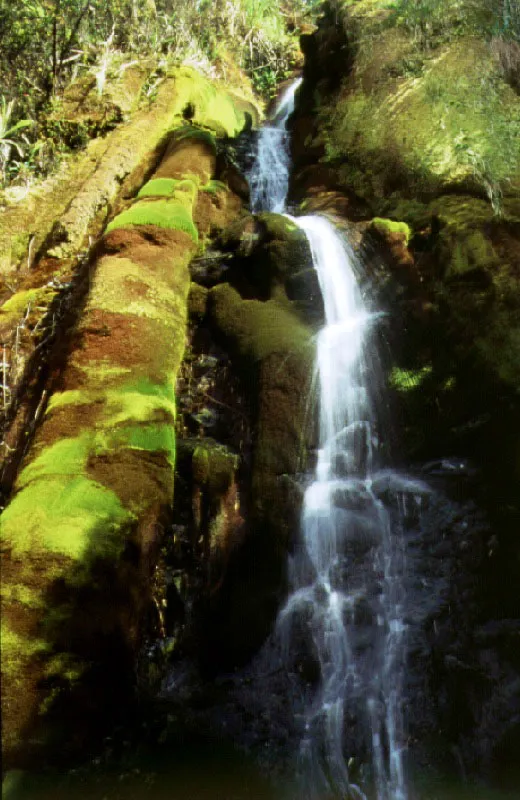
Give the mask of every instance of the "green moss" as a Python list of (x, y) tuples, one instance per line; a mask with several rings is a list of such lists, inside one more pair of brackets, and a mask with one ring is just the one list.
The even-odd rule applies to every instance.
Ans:
[(37, 592), (33, 589), (23, 584), (10, 584), (3, 581), (0, 590), (0, 594), (4, 603), (18, 603), (27, 607), (36, 609), (45, 607), (45, 601), (41, 594)]
[[(208, 146), (212, 151), (216, 153), (216, 145), (215, 136), (209, 131), (194, 127), (190, 125), (191, 126), (182, 126), (176, 129), (173, 134), (174, 140), (178, 142), (189, 140), (202, 142)], [(206, 93), (207, 97), (213, 96), (214, 88), (209, 83), (206, 89)]]
[(192, 474), (194, 482), (205, 487), (211, 496), (216, 497), (225, 494), (232, 483), (239, 460), (238, 456), (230, 451), (225, 447), (209, 439), (195, 449), (192, 458)]
[(59, 678), (64, 680), (69, 683), (73, 683), (77, 681), (85, 671), (86, 665), (81, 663), (75, 657), (68, 653), (64, 652), (54, 656), (49, 660), (45, 666), (44, 674), (46, 678)]
[(55, 465), (49, 473), (31, 481), (16, 494), (0, 519), (0, 539), (11, 547), (13, 558), (21, 558), (40, 552), (56, 553), (81, 562), (85, 568), (88, 561), (96, 557), (118, 558), (124, 544), (124, 533), (135, 517), (123, 506), (115, 493), (82, 474), (72, 475), (58, 475), (59, 466)]
[(0, 624), (0, 643), (2, 658), (2, 673), (7, 676), (16, 679), (19, 675), (25, 663), (35, 655), (47, 653), (50, 645), (44, 640), (25, 636), (22, 637), (13, 630), (3, 615)]
[(229, 187), (223, 182), (219, 180), (210, 180), (205, 186), (201, 187), (201, 190), (207, 193), (214, 195), (218, 194), (221, 191), (229, 191)]
[(9, 770), (6, 772), (2, 782), (2, 800), (20, 800), (25, 793), (23, 789), (25, 781), (25, 773), (21, 770), (16, 769), (14, 770)]
[(484, 235), (481, 231), (472, 231), (464, 238), (456, 240), (453, 249), (446, 277), (450, 277), (460, 275), (469, 270), (476, 269), (485, 269), (493, 266), (497, 261), (497, 257), (490, 241)]
[(156, 178), (149, 181), (142, 187), (137, 196), (138, 198), (151, 197), (167, 197), (171, 198), (177, 195), (177, 193), (189, 195), (189, 201), (192, 205), (198, 189), (198, 178), (195, 176), (181, 179), (169, 178)]
[(426, 378), (432, 374), (432, 365), (426, 365), (420, 369), (414, 370), (406, 370), (395, 366), (391, 371), (389, 377), (389, 386), (397, 391), (406, 393), (420, 388)]
[(377, 217), (372, 219), (371, 225), (376, 231), (382, 235), (388, 234), (398, 234), (404, 236), (405, 243), (408, 244), (411, 235), (411, 231), (408, 223)]
[(86, 405), (91, 404), (92, 398), (88, 393), (82, 390), (69, 390), (62, 392), (57, 392), (52, 395), (47, 406), (46, 414), (49, 414), (56, 409), (69, 405)]
[(23, 469), (19, 476), (17, 484), (20, 487), (25, 487), (34, 480), (55, 476), (64, 476), (81, 473), (85, 466), (89, 450), (92, 445), (93, 432), (87, 432), (78, 437), (63, 439), (47, 447)]
[(165, 423), (161, 424), (144, 424), (129, 426), (120, 426), (97, 437), (96, 442), (96, 455), (106, 451), (119, 451), (126, 448), (154, 453), (164, 453), (173, 468), (175, 464), (175, 435), (173, 423)]
[(118, 425), (126, 424), (130, 421), (137, 422), (148, 422), (153, 420), (159, 412), (170, 418), (174, 423), (176, 412), (175, 396), (173, 385), (155, 383), (145, 378), (141, 378), (132, 383), (125, 384), (117, 389), (109, 389), (106, 393), (107, 407), (103, 419), (103, 425), (110, 428)]
[[(396, 32), (376, 28), (364, 17), (358, 34), (360, 43), (355, 73), (356, 81), (350, 80), (340, 99), (333, 95), (320, 110), (320, 129), (324, 138), (326, 159), (337, 165), (339, 180), (357, 192), (379, 210), (387, 206), (387, 196), (397, 190), (406, 195), (426, 191), (432, 194), (450, 186), (465, 185), (487, 197), (497, 213), (501, 207), (501, 194), (520, 181), (520, 99), (502, 78), (487, 44), (471, 36), (447, 41), (423, 54), (424, 62), (420, 74), (395, 75), (390, 54)], [(402, 61), (403, 51), (397, 48), (394, 55)]]
[[(47, 410), (48, 414), (57, 409), (71, 405), (84, 405), (99, 404), (99, 413), (97, 417), (96, 428), (75, 439), (67, 439), (51, 446), (63, 449), (58, 460), (62, 464), (76, 462), (93, 444), (98, 438), (103, 428), (110, 428), (132, 421), (138, 423), (150, 422), (159, 414), (168, 418), (174, 423), (176, 412), (176, 405), (173, 384), (168, 382), (160, 384), (144, 377), (121, 385), (116, 388), (105, 387), (97, 389), (83, 390), (72, 390), (55, 393), (50, 399)], [(48, 455), (48, 448), (23, 470), (22, 476), (27, 471), (32, 480), (34, 470), (42, 463), (47, 470), (46, 459), (57, 460)]]
[(0, 314), (9, 314), (21, 316), (26, 312), (29, 306), (32, 308), (41, 304), (47, 305), (56, 294), (56, 290), (49, 287), (45, 286), (43, 287), (20, 291), (16, 293), (3, 304), (0, 308)]
[(314, 352), (309, 331), (294, 312), (289, 302), (283, 303), (278, 300), (263, 302), (255, 300), (243, 300), (238, 293), (228, 284), (221, 284), (210, 291), (210, 301), (218, 328), (234, 340), (240, 355), (251, 359), (255, 362), (263, 361), (271, 353), (283, 353), (289, 358), (291, 354), (308, 355)]
[(149, 181), (142, 187), (137, 196), (138, 198), (147, 197), (172, 197), (175, 192), (177, 187), (180, 182), (178, 179), (168, 178), (157, 178)]
[(169, 201), (138, 202), (115, 218), (107, 227), (106, 232), (134, 225), (153, 225), (163, 228), (180, 230), (186, 233), (196, 242), (198, 241), (198, 232), (193, 222), (190, 211), (177, 199)]

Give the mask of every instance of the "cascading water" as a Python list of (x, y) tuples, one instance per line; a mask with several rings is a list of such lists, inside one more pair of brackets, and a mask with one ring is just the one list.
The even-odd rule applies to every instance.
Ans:
[[(313, 800), (325, 797), (367, 798), (360, 782), (373, 785), (377, 800), (407, 800), (403, 761), (404, 737), (401, 697), (405, 657), (404, 591), (402, 587), (405, 562), (402, 529), (408, 504), (419, 504), (425, 486), (379, 468), (376, 426), (379, 379), (378, 360), (371, 335), (379, 315), (365, 308), (356, 276), (359, 267), (348, 245), (324, 217), (310, 216), (292, 219), (307, 235), (324, 302), (325, 324), (317, 338), (317, 366), (320, 415), (318, 456), (314, 478), (304, 494), (300, 542), (290, 564), (291, 593), (278, 618), (277, 629), (288, 665), (295, 659), (294, 646), (302, 647), (302, 633), (320, 676), (305, 712), (300, 752), (301, 795)], [(250, 174), (253, 211), (284, 212), (288, 184), (289, 160), (286, 127), (299, 81), (288, 89), (276, 111), (275, 124), (263, 128), (258, 141), (258, 156)], [(363, 776), (359, 761), (370, 762), (372, 776)], [(360, 774), (354, 781), (349, 773), (352, 761)], [(356, 742), (346, 741), (348, 731), (355, 731)]]
[[(327, 220), (318, 216), (293, 219), (307, 234), (323, 297), (326, 322), (317, 339), (320, 417), (318, 454), (314, 479), (305, 492), (301, 527), (302, 541), (291, 562), (292, 592), (277, 621), (285, 652), (290, 653), (294, 629), (301, 631), (303, 619), (311, 640), (306, 644), (319, 665), (320, 682), (305, 716), (305, 731), (299, 751), (307, 798), (327, 797), (331, 791), (339, 797), (365, 798), (363, 791), (350, 778), (345, 756), (344, 729), (349, 724), (370, 743), (373, 778), (378, 800), (406, 800), (403, 762), (403, 724), (400, 706), (405, 651), (404, 594), (402, 587), (404, 555), (398, 514), (391, 515), (381, 497), (390, 492), (398, 503), (423, 492), (425, 488), (388, 471), (377, 470), (378, 438), (376, 432), (377, 389), (380, 384), (378, 360), (370, 345), (370, 332), (380, 315), (366, 310), (356, 278), (356, 262), (352, 252)], [(356, 756), (363, 749), (356, 743)]]
[(251, 191), (251, 207), (253, 212), (266, 211), (281, 213), (285, 210), (285, 202), (287, 197), (290, 159), (289, 160), (287, 122), (294, 109), (295, 94), (302, 81), (298, 79), (289, 86), (276, 107), (272, 122), (263, 126), (259, 132), (256, 157), (248, 175), (248, 179)]

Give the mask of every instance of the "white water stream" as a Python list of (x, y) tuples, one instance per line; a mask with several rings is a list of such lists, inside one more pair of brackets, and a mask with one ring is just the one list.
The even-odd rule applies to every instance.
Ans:
[[(381, 315), (365, 306), (358, 283), (359, 266), (348, 244), (327, 219), (317, 216), (291, 218), (307, 235), (323, 298), (326, 322), (317, 338), (317, 369), (319, 388), (319, 445), (314, 476), (304, 495), (300, 544), (292, 557), (290, 567), (291, 593), (278, 618), (277, 629), (289, 664), (294, 661), (294, 644), (301, 648), (302, 630), (309, 655), (320, 671), (306, 714), (300, 750), (301, 796), (313, 800), (331, 797), (365, 799), (368, 792), (379, 800), (407, 800), (403, 758), (405, 738), (401, 704), (406, 642), (403, 579), (405, 564), (402, 525), (407, 504), (419, 503), (426, 487), (382, 468), (378, 461), (377, 415), (380, 383), (379, 362), (372, 335)], [(251, 173), (253, 210), (285, 211), (289, 166), (286, 125), (297, 87), (294, 83), (282, 100), (273, 124), (264, 128), (259, 138), (258, 157)], [(355, 742), (346, 734), (355, 730)], [(364, 769), (362, 763), (370, 762), (370, 770)]]
[(287, 196), (290, 161), (288, 143), (287, 121), (294, 109), (295, 99), (295, 94), (301, 83), (301, 78), (290, 85), (282, 96), (276, 107), (272, 121), (268, 124), (263, 125), (259, 133), (257, 145), (257, 155), (248, 176), (251, 193), (251, 207), (253, 212), (270, 211), (277, 213), (283, 213)]

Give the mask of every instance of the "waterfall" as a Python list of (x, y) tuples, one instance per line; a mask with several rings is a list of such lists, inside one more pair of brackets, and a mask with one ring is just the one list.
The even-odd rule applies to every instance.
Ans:
[(320, 415), (318, 456), (314, 477), (304, 495), (300, 545), (291, 561), (291, 594), (277, 621), (285, 652), (290, 653), (294, 630), (305, 620), (310, 648), (319, 664), (320, 684), (306, 713), (305, 731), (300, 750), (306, 797), (319, 799), (333, 790), (338, 797), (365, 798), (364, 792), (350, 778), (346, 762), (344, 734), (346, 721), (370, 740), (373, 776), (378, 800), (406, 800), (403, 760), (403, 723), (400, 705), (405, 653), (404, 596), (402, 581), (405, 563), (398, 513), (392, 516), (382, 497), (390, 492), (399, 504), (422, 493), (424, 488), (392, 472), (381, 469), (378, 460), (377, 414), (379, 378), (378, 360), (371, 334), (381, 314), (365, 308), (355, 273), (360, 269), (349, 246), (324, 217), (292, 218), (307, 235), (324, 300), (325, 324), (317, 339), (317, 365)]
[(266, 124), (261, 128), (258, 137), (256, 158), (248, 175), (248, 179), (251, 191), (251, 207), (253, 212), (266, 211), (281, 213), (285, 210), (285, 203), (288, 189), (288, 185), (290, 161), (288, 149), (288, 137), (287, 124), (289, 116), (294, 111), (295, 94), (301, 83), (301, 79), (297, 79), (286, 90), (276, 107), (273, 119), (270, 124)]
[[(315, 471), (304, 495), (299, 543), (290, 559), (290, 594), (279, 615), (276, 630), (289, 671), (300, 657), (303, 646), (316, 674), (305, 709), (299, 752), (300, 796), (312, 800), (332, 797), (365, 800), (373, 785), (377, 800), (407, 800), (404, 770), (405, 737), (401, 703), (406, 650), (405, 595), (403, 584), (405, 561), (403, 526), (410, 506), (419, 506), (426, 487), (381, 466), (379, 452), (378, 416), (381, 380), (374, 333), (381, 315), (365, 305), (358, 281), (361, 268), (347, 242), (323, 216), (290, 217), (306, 233), (324, 301), (325, 325), (317, 336), (316, 367), (319, 391), (319, 444)], [(257, 163), (252, 170), (253, 210), (284, 211), (289, 163), (285, 127), (294, 96), (294, 83), (280, 104), (275, 121), (260, 137)]]

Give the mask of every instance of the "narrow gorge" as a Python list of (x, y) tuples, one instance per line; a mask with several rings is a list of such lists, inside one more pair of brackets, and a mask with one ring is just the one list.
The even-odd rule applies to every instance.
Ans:
[[(520, 115), (515, 10), (502, 1), (498, 17), (488, 3), (427, 2), (426, 17), (405, 0), (320, 3), (314, 24), (300, 29), (301, 62), (280, 86), (266, 113), (244, 74), (227, 64), (219, 78), (193, 63), (168, 68), (145, 101), (146, 66), (133, 66), (119, 78), (139, 99), (55, 173), (19, 197), (16, 186), (2, 194), (0, 225), (2, 385), (1, 535), (3, 796), (7, 800), (185, 798), (279, 800), (509, 800), (520, 797), (520, 610), (519, 606), (520, 366)], [(66, 124), (106, 104), (93, 83)]]

